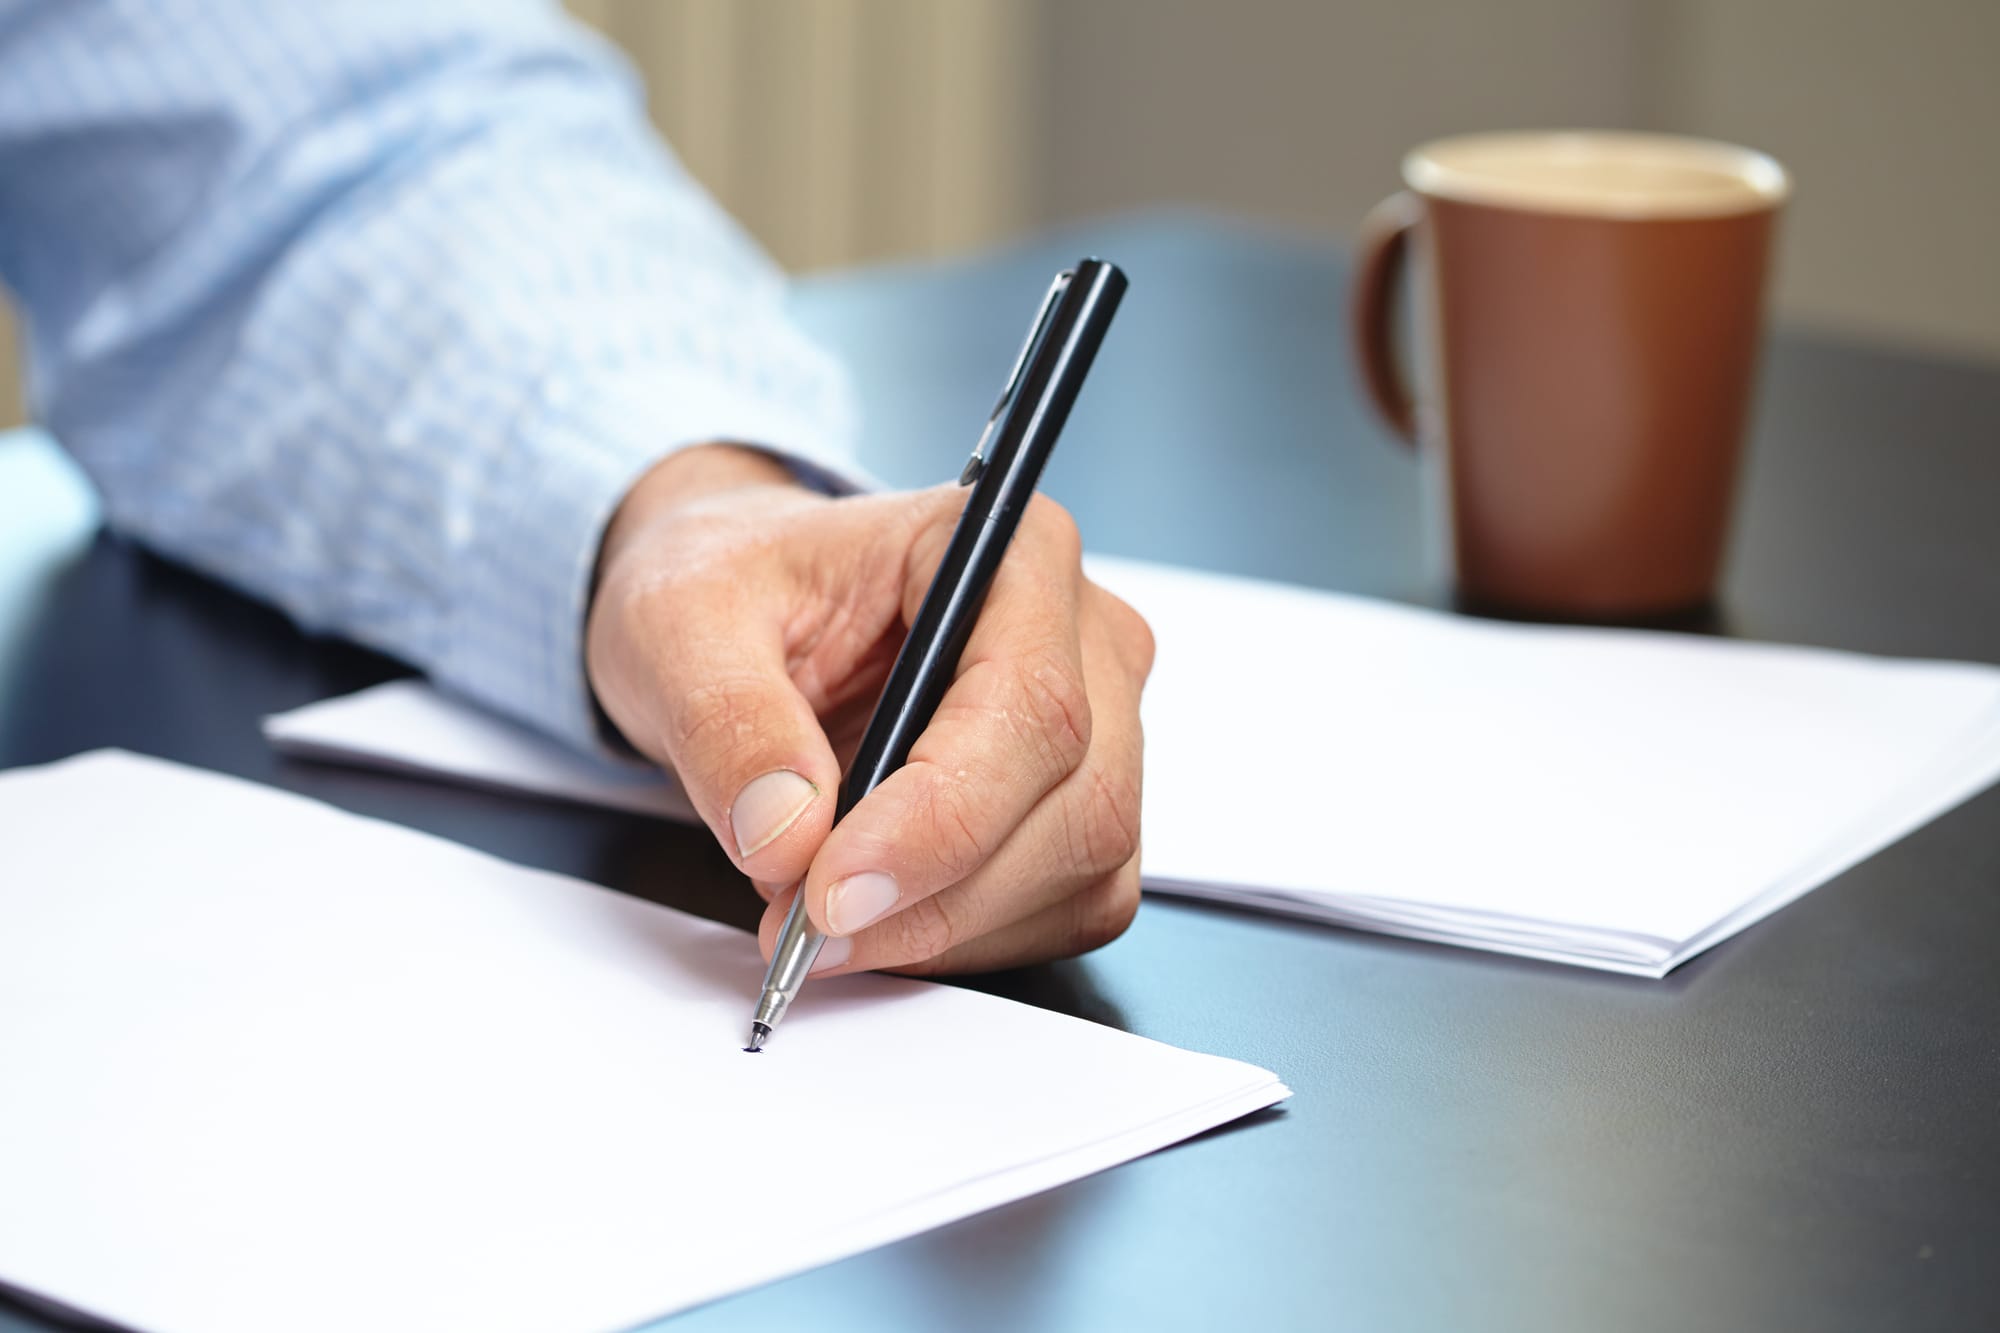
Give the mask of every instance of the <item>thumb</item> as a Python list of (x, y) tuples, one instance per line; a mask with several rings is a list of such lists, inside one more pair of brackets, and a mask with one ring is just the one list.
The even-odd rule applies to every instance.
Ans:
[(682, 605), (677, 618), (684, 628), (664, 637), (652, 671), (661, 730), (657, 743), (701, 816), (739, 868), (755, 880), (791, 883), (803, 876), (832, 825), (839, 777), (838, 762), (811, 706), (789, 677), (778, 624), (756, 620), (756, 608), (724, 590), (704, 606)]

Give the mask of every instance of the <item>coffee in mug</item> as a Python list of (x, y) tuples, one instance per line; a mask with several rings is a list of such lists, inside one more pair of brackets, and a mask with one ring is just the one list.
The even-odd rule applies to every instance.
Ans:
[[(1390, 427), (1439, 463), (1454, 580), (1468, 607), (1587, 619), (1647, 618), (1697, 607), (1712, 599), (1718, 581), (1756, 367), (1773, 221), (1790, 188), (1783, 168), (1761, 152), (1695, 139), (1627, 132), (1484, 133), (1441, 140), (1412, 151), (1402, 164), (1406, 190), (1377, 207), (1363, 235), (1353, 293), (1352, 328), (1366, 390)], [(1399, 273), (1414, 252), (1419, 368), (1414, 394), (1399, 370), (1389, 331)]]

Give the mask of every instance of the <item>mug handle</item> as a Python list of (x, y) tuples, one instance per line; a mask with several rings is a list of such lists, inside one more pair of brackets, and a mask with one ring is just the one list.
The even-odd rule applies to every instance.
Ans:
[(1366, 216), (1357, 248), (1357, 264), (1350, 297), (1350, 331), (1364, 389), (1380, 417), (1405, 445), (1416, 445), (1415, 404), (1392, 346), (1390, 326), (1394, 295), (1406, 264), (1411, 232), (1421, 218), (1421, 202), (1407, 190), (1386, 198)]

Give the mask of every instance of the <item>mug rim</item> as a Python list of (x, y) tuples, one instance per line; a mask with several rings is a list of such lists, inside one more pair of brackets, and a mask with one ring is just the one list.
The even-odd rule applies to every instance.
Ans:
[[(1776, 209), (1789, 198), (1792, 183), (1786, 169), (1769, 154), (1736, 144), (1692, 136), (1645, 132), (1590, 130), (1488, 131), (1449, 136), (1421, 144), (1404, 155), (1401, 174), (1407, 187), (1426, 197), (1534, 212), (1617, 219), (1664, 219), (1733, 216)], [(1544, 182), (1530, 186), (1441, 158), (1528, 149), (1559, 155), (1605, 154), (1675, 159), (1733, 178), (1739, 187), (1677, 197), (1638, 191), (1625, 193)]]

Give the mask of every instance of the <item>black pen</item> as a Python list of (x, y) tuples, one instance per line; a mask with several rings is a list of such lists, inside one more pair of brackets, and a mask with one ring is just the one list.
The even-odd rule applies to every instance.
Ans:
[[(1086, 258), (1054, 280), (984, 430), (958, 481), (972, 488), (958, 524), (891, 671), (866, 732), (840, 790), (834, 821), (845, 818), (864, 796), (902, 766), (952, 682), (991, 583), (1068, 416), (1128, 283), (1120, 270), (1108, 262)], [(779, 934), (753, 1018), (747, 1051), (761, 1050), (801, 988), (825, 939), (808, 918), (801, 886)]]

